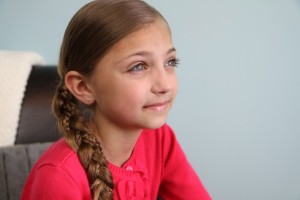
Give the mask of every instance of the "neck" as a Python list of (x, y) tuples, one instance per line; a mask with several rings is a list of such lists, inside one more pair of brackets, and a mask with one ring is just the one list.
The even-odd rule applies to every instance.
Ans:
[(129, 159), (132, 153), (137, 140), (142, 130), (141, 129), (127, 130), (119, 130), (115, 128), (101, 127), (101, 128), (97, 126), (95, 131), (94, 132), (101, 141), (103, 149), (103, 152), (107, 160), (111, 163), (115, 165), (120, 167), (121, 166)]

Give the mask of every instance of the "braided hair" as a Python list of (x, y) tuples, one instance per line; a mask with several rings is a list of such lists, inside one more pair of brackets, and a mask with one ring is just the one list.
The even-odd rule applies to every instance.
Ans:
[(157, 18), (164, 19), (160, 13), (143, 1), (139, 0), (96, 0), (87, 4), (78, 11), (70, 21), (66, 30), (61, 48), (58, 66), (58, 71), (60, 78), (52, 104), (53, 111), (57, 119), (59, 129), (63, 137), (68, 144), (77, 154), (82, 165), (86, 172), (88, 179), (93, 200), (112, 200), (114, 183), (113, 185), (112, 175), (108, 167), (108, 163), (103, 152), (101, 143), (88, 126), (88, 119), (84, 113), (86, 109), (80, 101), (75, 98), (65, 85), (65, 75), (70, 71), (76, 71), (87, 76), (92, 73), (96, 64), (109, 50), (113, 45), (131, 33), (141, 28), (146, 24), (153, 23)]

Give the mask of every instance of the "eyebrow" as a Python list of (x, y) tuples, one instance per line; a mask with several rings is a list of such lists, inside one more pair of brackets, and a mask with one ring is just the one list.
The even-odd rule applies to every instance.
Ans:
[[(136, 52), (132, 54), (131, 54), (125, 58), (125, 59), (129, 58), (133, 56), (145, 56), (150, 54), (150, 52), (146, 51), (138, 51), (140, 52)], [(173, 52), (176, 52), (176, 49), (173, 47), (171, 48), (167, 51), (167, 54), (169, 54)]]

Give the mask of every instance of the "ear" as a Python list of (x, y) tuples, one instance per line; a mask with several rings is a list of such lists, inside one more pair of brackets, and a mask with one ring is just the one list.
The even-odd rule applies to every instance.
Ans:
[(69, 71), (65, 76), (65, 84), (66, 86), (69, 90), (78, 100), (87, 105), (92, 105), (95, 101), (94, 97), (89, 88), (88, 87), (85, 77), (83, 75), (76, 71)]

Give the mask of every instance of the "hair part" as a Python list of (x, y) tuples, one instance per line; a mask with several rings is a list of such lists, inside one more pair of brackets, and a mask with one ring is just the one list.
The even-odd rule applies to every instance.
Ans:
[(64, 78), (67, 72), (74, 70), (84, 75), (90, 75), (93, 71), (97, 62), (119, 41), (130, 34), (140, 29), (144, 26), (158, 19), (162, 19), (165, 21), (163, 17), (158, 11), (141, 0), (96, 0), (87, 4), (83, 7), (74, 15), (66, 29), (61, 48), (58, 66), (58, 72), (61, 79), (54, 96), (52, 106), (54, 113), (58, 120), (58, 125), (59, 129), (66, 141), (77, 154), (87, 175), (93, 200), (108, 199), (113, 199), (113, 184), (112, 175), (108, 167), (108, 163), (102, 150), (102, 145), (98, 138), (92, 132), (88, 125), (88, 121), (84, 116), (79, 102), (66, 87)]

